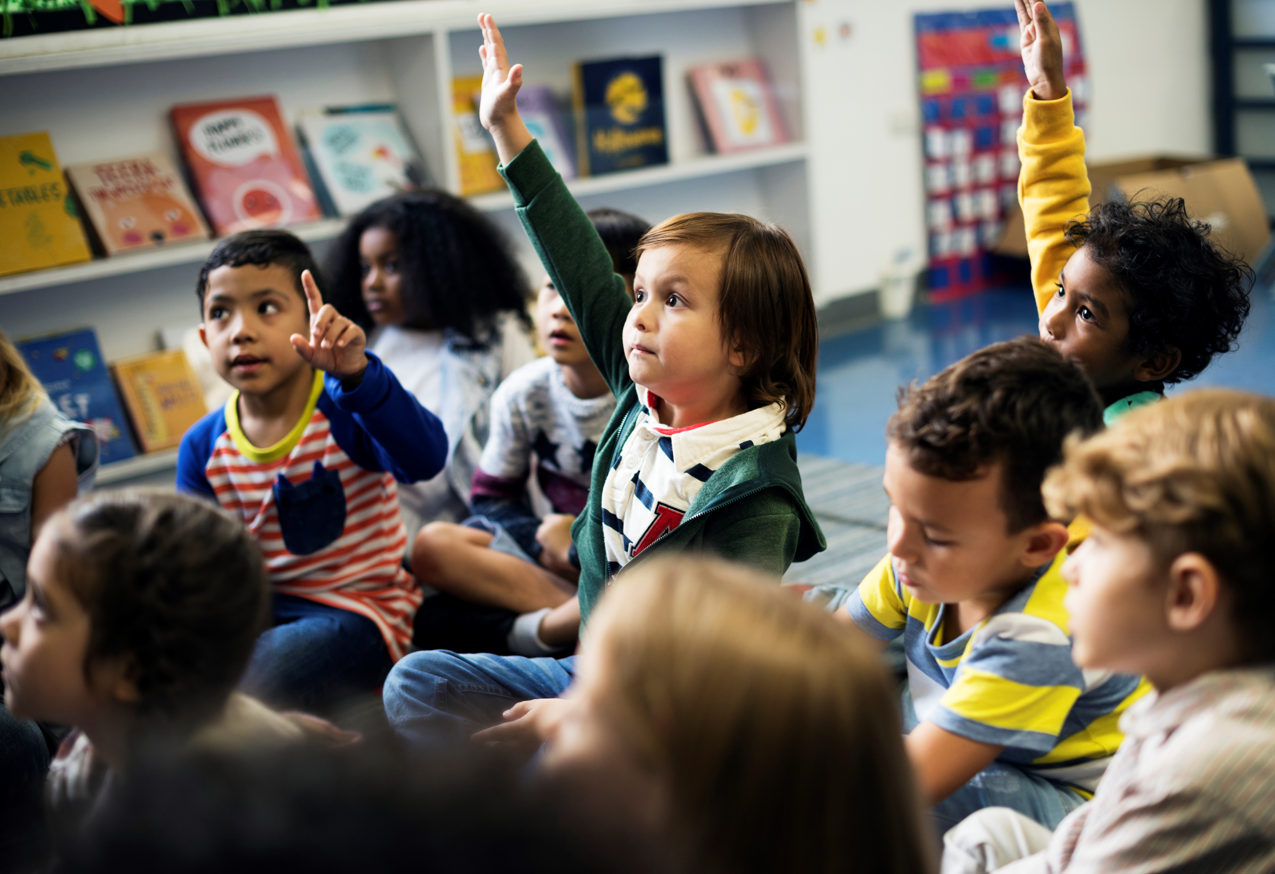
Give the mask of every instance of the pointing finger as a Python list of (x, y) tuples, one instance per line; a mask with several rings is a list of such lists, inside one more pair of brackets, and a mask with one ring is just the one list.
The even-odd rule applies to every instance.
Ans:
[(312, 318), (319, 312), (323, 305), (322, 296), (310, 271), (307, 269), (302, 272), (302, 282), (309, 313)]

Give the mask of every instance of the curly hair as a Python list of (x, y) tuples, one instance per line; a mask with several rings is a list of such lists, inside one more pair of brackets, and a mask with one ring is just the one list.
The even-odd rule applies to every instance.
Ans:
[(981, 478), (992, 464), (1003, 464), (1001, 504), (1012, 534), (1049, 519), (1039, 490), (1047, 469), (1061, 460), (1065, 438), (1076, 432), (1085, 437), (1101, 429), (1103, 406), (1092, 384), (1079, 366), (1033, 336), (990, 345), (956, 362), (919, 386), (915, 383), (899, 391), (899, 407), (887, 423), (887, 440), (904, 450), (912, 467), (922, 473), (954, 482)]
[(529, 329), (531, 324), (525, 308), (530, 288), (504, 234), (481, 212), (462, 199), (437, 189), (395, 195), (373, 203), (352, 219), (330, 250), (326, 261), (330, 283), (329, 301), (338, 311), (368, 330), (374, 324), (362, 297), (363, 270), (359, 249), (362, 233), (374, 227), (390, 231), (396, 239), (402, 282), (402, 302), (409, 327), (455, 330), (472, 342), (483, 342), (493, 326), (496, 315), (505, 311), (514, 315)]
[(306, 243), (294, 235), (284, 230), (252, 230), (235, 234), (219, 241), (200, 269), (196, 291), (200, 304), (201, 320), (209, 276), (212, 271), (222, 266), (238, 267), (249, 265), (260, 267), (282, 266), (292, 274), (297, 292), (305, 299), (301, 275), (306, 269), (311, 272), (319, 288), (324, 289), (323, 275)]
[(1181, 363), (1163, 382), (1174, 383), (1195, 378), (1216, 355), (1232, 350), (1250, 310), (1249, 292), (1251, 272), (1240, 258), (1229, 253), (1209, 239), (1210, 225), (1190, 219), (1181, 197), (1130, 203), (1111, 201), (1095, 206), (1085, 218), (1068, 224), (1066, 239), (1077, 247), (1084, 246), (1092, 260), (1110, 273), (1128, 298), (1129, 330), (1123, 347), (1130, 356), (1139, 357), (1172, 347), (1181, 352)]
[(148, 722), (193, 730), (216, 716), (243, 673), (258, 634), (267, 626), (269, 591), (262, 554), (244, 525), (203, 501), (176, 495), (133, 492), (96, 492), (71, 504), (53, 517), (47, 526), (56, 544), (55, 572), (87, 610), (91, 631), (84, 672), (93, 658), (121, 656), (131, 660), (139, 699), (136, 712)]
[(1105, 528), (1144, 539), (1165, 568), (1184, 552), (1198, 552), (1208, 559), (1235, 594), (1233, 614), (1247, 659), (1255, 664), (1275, 658), (1275, 638), (1270, 633), (1270, 623), (1275, 614), (1275, 590), (1270, 581), (1269, 544), (1275, 540), (1275, 399), (1236, 391), (1208, 389), (1193, 391), (1132, 411), (1121, 419), (1119, 426), (1083, 442), (1069, 440), (1064, 465), (1051, 471), (1042, 491), (1054, 514), (1083, 513)]

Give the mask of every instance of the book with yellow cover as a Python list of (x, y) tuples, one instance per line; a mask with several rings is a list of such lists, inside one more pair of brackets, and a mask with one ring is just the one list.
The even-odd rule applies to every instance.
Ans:
[(138, 444), (144, 453), (178, 446), (185, 431), (207, 412), (200, 382), (182, 350), (176, 349), (133, 357), (115, 362), (113, 368), (123, 401), (133, 425)]
[(67, 186), (47, 131), (0, 137), (0, 276), (90, 260), (91, 253), (73, 201), (67, 197)]
[(477, 96), (481, 93), (482, 76), (468, 76), (453, 78), (453, 134), (459, 163), (461, 190), (462, 195), (473, 195), (503, 189), (505, 184), (497, 169), (498, 160), (493, 143), (481, 124), (476, 105)]

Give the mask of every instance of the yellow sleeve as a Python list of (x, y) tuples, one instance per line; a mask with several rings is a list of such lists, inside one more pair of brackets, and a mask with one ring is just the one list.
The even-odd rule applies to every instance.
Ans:
[(1037, 100), (1029, 90), (1024, 99), (1023, 124), (1018, 133), (1018, 146), (1021, 165), (1018, 194), (1024, 218), (1031, 268), (1032, 283), (1038, 311), (1042, 312), (1055, 290), (1058, 276), (1074, 250), (1064, 237), (1067, 223), (1088, 213), (1091, 189), (1084, 160), (1085, 144), (1083, 131), (1075, 126), (1071, 92), (1054, 101)]
[(903, 597), (895, 580), (890, 555), (887, 555), (868, 573), (848, 600), (847, 609), (858, 627), (876, 639), (889, 640), (899, 635), (905, 628), (908, 614), (908, 600)]

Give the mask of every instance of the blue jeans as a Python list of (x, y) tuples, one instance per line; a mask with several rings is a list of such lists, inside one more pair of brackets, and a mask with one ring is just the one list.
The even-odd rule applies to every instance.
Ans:
[(1082, 796), (1070, 789), (1028, 771), (1000, 762), (993, 762), (950, 796), (932, 807), (931, 814), (940, 836), (975, 811), (990, 807), (1006, 807), (1021, 813), (1053, 831), (1065, 816), (1085, 802)]
[(387, 717), (396, 734), (410, 747), (417, 750), (465, 742), (474, 732), (502, 721), (502, 713), (515, 703), (526, 700), (559, 697), (574, 679), (574, 656), (559, 659), (481, 654), (463, 655), (444, 650), (412, 653), (400, 661), (390, 673), (384, 684), (383, 699)]
[(374, 692), (380, 687), (392, 665), (388, 650), (379, 629), (373, 621), (357, 613), (320, 604), (301, 597), (276, 594), (273, 599), (274, 627), (260, 634), (239, 688), (274, 707), (324, 711), (348, 697)]

